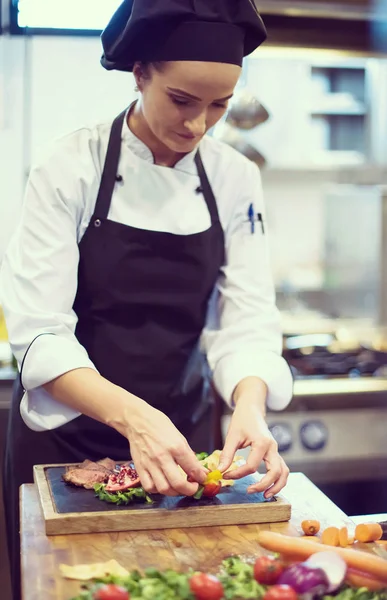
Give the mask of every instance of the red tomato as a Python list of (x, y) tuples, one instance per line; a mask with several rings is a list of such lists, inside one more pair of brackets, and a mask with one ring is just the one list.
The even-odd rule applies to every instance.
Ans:
[(275, 585), (270, 588), (264, 595), (263, 600), (297, 600), (298, 597), (297, 594), (293, 588), (287, 585)]
[(204, 488), (203, 492), (203, 496), (208, 497), (214, 497), (220, 492), (221, 488), (221, 483), (215, 481), (211, 481), (205, 485)]
[(220, 581), (214, 576), (203, 573), (199, 573), (194, 575), (190, 578), (190, 588), (192, 592), (198, 600), (221, 600), (224, 595), (224, 590), (222, 585)]
[(94, 600), (130, 600), (129, 592), (124, 588), (115, 584), (106, 584), (99, 588), (94, 594)]
[(284, 567), (282, 561), (276, 558), (269, 556), (260, 556), (256, 561), (254, 567), (254, 576), (257, 582), (266, 585), (272, 585), (276, 583), (283, 571)]

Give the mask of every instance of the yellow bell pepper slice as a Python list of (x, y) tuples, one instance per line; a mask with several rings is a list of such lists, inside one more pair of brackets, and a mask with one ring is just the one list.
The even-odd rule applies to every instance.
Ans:
[(223, 475), (222, 474), (219, 470), (215, 470), (208, 473), (208, 474), (204, 484), (205, 485), (213, 481), (215, 482), (219, 482), (221, 480)]

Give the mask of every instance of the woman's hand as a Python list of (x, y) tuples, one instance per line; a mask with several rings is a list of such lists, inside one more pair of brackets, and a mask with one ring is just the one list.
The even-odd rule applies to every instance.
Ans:
[(260, 482), (248, 487), (248, 493), (265, 492), (265, 497), (270, 498), (279, 492), (286, 484), (289, 473), (289, 469), (278, 453), (278, 447), (276, 442), (269, 430), (265, 420), (265, 410), (267, 390), (266, 385), (257, 378), (249, 378), (244, 380), (236, 389), (234, 396), (235, 408), (227, 435), (224, 448), (221, 456), (219, 469), (223, 472), (229, 468), (237, 450), (251, 446), (251, 450), (245, 465), (224, 474), (224, 479), (238, 479), (256, 472), (263, 460), (265, 462), (267, 472)]
[(170, 496), (182, 495), (191, 496), (197, 492), (199, 485), (190, 481), (203, 483), (206, 477), (207, 471), (199, 462), (187, 441), (164, 413), (139, 400), (128, 421), (126, 434), (130, 443), (131, 455), (143, 487), (148, 493), (158, 493)]

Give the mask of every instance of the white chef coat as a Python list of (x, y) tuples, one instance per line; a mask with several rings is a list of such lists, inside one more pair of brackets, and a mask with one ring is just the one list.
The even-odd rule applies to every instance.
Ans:
[[(41, 386), (70, 370), (84, 367), (96, 369), (74, 334), (78, 317), (72, 309), (77, 289), (78, 247), (93, 214), (109, 138), (111, 121), (88, 128), (83, 128), (59, 140), (46, 158), (32, 169), (27, 186), (21, 221), (8, 247), (1, 269), (0, 292), (12, 350), (22, 370), (22, 381), (25, 391), (21, 404), (21, 417), (31, 429), (38, 431), (57, 428), (80, 414), (52, 398)], [(292, 395), (292, 378), (288, 365), (281, 356), (282, 337), (269, 259), (267, 224), (263, 235), (260, 223), (255, 223), (255, 234), (251, 233), (248, 210), (252, 202), (255, 212), (265, 214), (259, 169), (252, 162), (225, 144), (206, 136), (200, 143), (201, 156), (217, 202), (220, 219), (225, 235), (226, 261), (209, 304), (207, 322), (201, 341), (219, 393), (231, 407), (234, 387), (245, 377), (258, 376), (268, 385), (268, 407), (280, 411), (289, 403)], [(211, 220), (203, 195), (195, 192), (200, 183), (194, 160), (195, 151), (188, 154), (172, 168), (155, 165), (151, 152), (130, 130), (124, 122), (119, 172), (123, 180), (115, 186), (108, 219), (139, 228), (188, 235), (203, 231), (210, 227)]]

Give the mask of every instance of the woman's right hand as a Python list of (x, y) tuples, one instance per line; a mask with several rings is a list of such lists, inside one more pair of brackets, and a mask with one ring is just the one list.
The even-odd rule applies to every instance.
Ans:
[(131, 414), (128, 421), (126, 434), (130, 444), (131, 455), (143, 487), (149, 493), (158, 493), (170, 496), (192, 496), (198, 491), (199, 483), (203, 483), (206, 477), (207, 471), (199, 462), (184, 436), (178, 430), (169, 418), (162, 412), (139, 400)]

